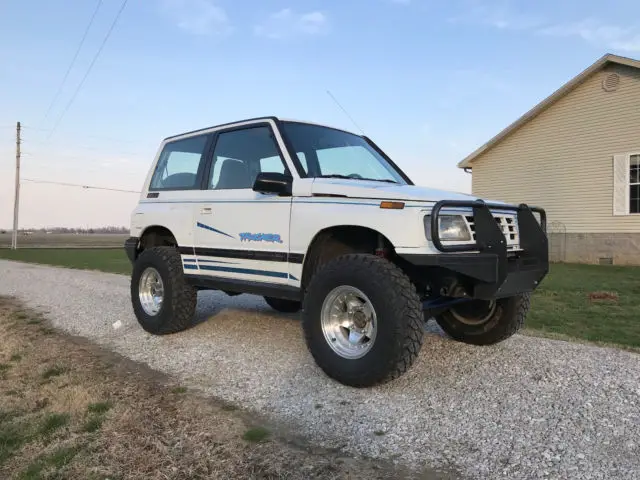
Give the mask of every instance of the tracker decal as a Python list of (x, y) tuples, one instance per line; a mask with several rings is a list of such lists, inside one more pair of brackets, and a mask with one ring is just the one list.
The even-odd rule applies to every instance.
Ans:
[(239, 234), (241, 242), (258, 242), (279, 243), (283, 243), (280, 234), (266, 233), (254, 233), (244, 232)]

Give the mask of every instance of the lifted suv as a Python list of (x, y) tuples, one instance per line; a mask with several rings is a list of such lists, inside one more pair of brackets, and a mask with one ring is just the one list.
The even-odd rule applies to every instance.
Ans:
[(301, 309), (305, 341), (317, 364), (327, 375), (346, 385), (361, 387), (387, 382), (408, 370), (420, 352), (425, 318), (435, 317), (441, 328), (455, 340), (478, 345), (492, 344), (508, 338), (522, 326), (529, 307), (529, 296), (548, 272), (548, 250), (543, 209), (487, 202), (473, 197), (416, 186), (369, 138), (330, 127), (268, 117), (237, 122), (165, 138), (149, 173), (138, 205), (132, 214), (131, 235), (124, 246), (133, 265), (131, 292), (132, 306), (143, 329), (156, 335), (177, 332), (191, 326), (199, 289), (216, 289), (232, 295), (244, 293), (259, 295), (276, 311), (295, 312)]

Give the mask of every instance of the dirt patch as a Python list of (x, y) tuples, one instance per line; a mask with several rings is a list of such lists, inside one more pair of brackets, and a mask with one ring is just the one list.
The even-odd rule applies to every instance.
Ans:
[(0, 297), (0, 478), (32, 479), (47, 478), (122, 479), (193, 479), (208, 478), (303, 479), (453, 478), (445, 474), (408, 472), (390, 464), (369, 459), (345, 457), (335, 452), (323, 451), (300, 443), (292, 444), (278, 427), (267, 424), (231, 406), (204, 398), (173, 382), (167, 376), (100, 348), (82, 339), (54, 331), (41, 316), (22, 307), (10, 299)]

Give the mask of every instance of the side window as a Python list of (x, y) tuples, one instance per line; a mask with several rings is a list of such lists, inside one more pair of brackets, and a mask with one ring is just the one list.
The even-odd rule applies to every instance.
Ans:
[(156, 190), (160, 189), (167, 190), (174, 190), (195, 189), (199, 187), (197, 183), (199, 169), (204, 156), (203, 154), (209, 136), (201, 135), (198, 136), (172, 142), (166, 144), (160, 155), (158, 163), (150, 184), (150, 190)]
[(270, 172), (285, 173), (285, 166), (279, 156), (269, 157), (260, 159), (260, 172)]
[(277, 147), (270, 128), (266, 126), (259, 126), (219, 133), (213, 155), (213, 163), (208, 187), (215, 190), (236, 189), (252, 189), (256, 176), (261, 172), (273, 172), (286, 173), (287, 169)]

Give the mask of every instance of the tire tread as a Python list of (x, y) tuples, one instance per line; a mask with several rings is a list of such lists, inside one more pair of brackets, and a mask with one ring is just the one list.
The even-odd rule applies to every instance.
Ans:
[(494, 327), (486, 331), (480, 333), (464, 332), (452, 327), (451, 324), (458, 321), (450, 316), (449, 311), (435, 317), (439, 325), (449, 336), (458, 341), (475, 345), (490, 345), (502, 342), (515, 334), (523, 327), (530, 308), (530, 293), (525, 293), (512, 297), (502, 299), (501, 314), (503, 316)]
[[(168, 272), (168, 280), (170, 284), (172, 312), (167, 315), (165, 311), (159, 314), (165, 314), (165, 319), (158, 328), (150, 332), (159, 335), (163, 335), (175, 333), (188, 329), (192, 324), (197, 302), (197, 289), (185, 282), (182, 260), (178, 251), (173, 247), (153, 247), (142, 252), (136, 261), (144, 261), (149, 257), (164, 264)], [(136, 287), (134, 283), (139, 279), (132, 275), (131, 284), (132, 295)]]
[[(318, 278), (327, 275), (339, 274), (345, 271), (354, 272), (360, 270), (368, 276), (370, 282), (377, 283), (378, 290), (387, 290), (385, 302), (391, 304), (398, 313), (396, 317), (404, 320), (394, 324), (400, 344), (396, 350), (396, 354), (387, 358), (387, 364), (376, 370), (379, 374), (374, 378), (367, 378), (363, 376), (358, 378), (340, 378), (339, 380), (352, 386), (361, 387), (384, 383), (397, 378), (409, 370), (418, 356), (422, 346), (424, 335), (424, 323), (422, 305), (414, 285), (401, 269), (386, 259), (370, 254), (347, 254), (336, 258), (325, 265), (311, 280), (305, 296), (304, 313), (309, 296), (307, 291), (312, 291)], [(322, 359), (312, 347), (311, 328), (304, 328), (305, 339), (316, 362), (322, 365)]]

